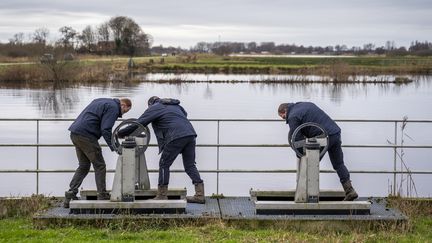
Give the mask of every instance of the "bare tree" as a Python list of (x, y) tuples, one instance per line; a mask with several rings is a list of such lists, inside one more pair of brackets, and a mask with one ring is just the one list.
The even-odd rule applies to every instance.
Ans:
[(97, 36), (97, 40), (100, 41), (108, 42), (110, 39), (110, 31), (109, 26), (107, 22), (104, 23), (98, 26), (96, 32)]
[(72, 47), (73, 49), (73, 42), (77, 35), (77, 31), (71, 27), (69, 26), (64, 26), (59, 29), (59, 31), (62, 36), (59, 41), (63, 46), (65, 48)]
[(216, 45), (218, 46), (211, 49), (212, 52), (218, 55), (224, 55), (222, 56), (228, 55), (233, 52), (232, 51), (232, 50), (229, 45), (225, 45), (224, 44), (220, 45)]
[(40, 29), (36, 29), (32, 35), (32, 38), (33, 42), (46, 45), (45, 44), (49, 35), (49, 30), (46, 28), (38, 28)]
[(261, 42), (260, 46), (260, 50), (262, 51), (266, 51), (271, 52), (275, 47), (275, 43), (273, 42)]
[(137, 53), (142, 53), (149, 52), (150, 43), (151, 37), (143, 32), (141, 28), (135, 21), (130, 18), (123, 16), (118, 16), (110, 19), (108, 24), (113, 34), (115, 44), (117, 53), (122, 54), (126, 54), (132, 56)]
[(363, 45), (363, 50), (368, 51), (373, 51), (375, 49), (375, 45), (372, 43), (368, 43)]
[(201, 53), (205, 53), (210, 51), (210, 48), (208, 43), (204, 42), (198, 42), (193, 49), (193, 51), (199, 52)]
[(153, 41), (153, 40), (152, 36), (144, 33), (140, 33), (142, 34), (139, 34), (134, 38), (131, 39), (131, 44), (129, 50), (129, 55), (142, 55), (149, 54), (150, 52), (150, 47)]
[(103, 52), (101, 53), (108, 54), (110, 51), (110, 42), (109, 44), (110, 38), (110, 28), (108, 22), (104, 22), (106, 23), (103, 23), (96, 28), (96, 38), (98, 42), (97, 46), (98, 52)]
[(253, 52), (255, 52), (257, 47), (257, 46), (256, 42), (249, 42), (248, 44), (247, 42), (247, 47), (248, 51)]
[(24, 41), (24, 33), (20, 32), (15, 34), (14, 34), (13, 38), (9, 39), (9, 43), (16, 45), (22, 45)]
[(123, 16), (118, 16), (110, 19), (108, 23), (109, 26), (112, 31), (114, 39), (115, 40), (121, 40), (123, 35), (124, 30), (126, 27), (129, 21), (129, 20), (127, 17)]
[(47, 58), (47, 60), (41, 61), (41, 64), (50, 72), (52, 77), (52, 81), (54, 81), (54, 85), (57, 86), (62, 82), (60, 81), (66, 81), (65, 72), (70, 61), (62, 60), (58, 60), (58, 59), (54, 57), (49, 57), (51, 58)]
[(78, 36), (78, 37), (82, 43), (88, 53), (92, 52), (92, 48), (94, 45), (96, 40), (96, 36), (95, 33), (90, 25), (88, 25), (83, 29), (82, 34)]

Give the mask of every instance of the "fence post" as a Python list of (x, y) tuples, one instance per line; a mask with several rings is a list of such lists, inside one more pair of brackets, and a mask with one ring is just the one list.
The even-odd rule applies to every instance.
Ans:
[(39, 119), (37, 119), (36, 122), (37, 127), (36, 128), (36, 162), (36, 193), (38, 196), (39, 192), (39, 124)]
[[(394, 147), (394, 157), (393, 174), (393, 195), (396, 195), (397, 179), (397, 172), (396, 174), (397, 166), (397, 148), (398, 147)], [(394, 145), (396, 146), (397, 144), (397, 126), (398, 122), (396, 121), (395, 120), (394, 127)]]
[(220, 142), (220, 120), (217, 120), (217, 174), (216, 172), (217, 178), (217, 189), (216, 194), (219, 195), (219, 171), (220, 167), (219, 166), (219, 162)]

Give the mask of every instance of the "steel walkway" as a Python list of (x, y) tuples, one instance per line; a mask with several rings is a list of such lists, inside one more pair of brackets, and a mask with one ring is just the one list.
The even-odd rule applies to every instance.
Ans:
[(154, 224), (165, 224), (170, 221), (176, 221), (176, 225), (184, 223), (197, 222), (204, 224), (208, 222), (222, 220), (220, 221), (235, 222), (242, 224), (252, 221), (265, 222), (270, 223), (275, 222), (308, 222), (312, 221), (355, 222), (376, 222), (380, 223), (391, 222), (401, 222), (407, 220), (406, 216), (396, 209), (387, 207), (387, 200), (384, 198), (362, 198), (359, 200), (370, 200), (372, 203), (370, 215), (256, 215), (253, 202), (247, 197), (228, 197), (220, 199), (206, 198), (206, 204), (187, 204), (186, 213), (180, 214), (139, 214), (135, 215), (115, 214), (70, 214), (69, 209), (65, 209), (59, 206), (50, 209), (38, 215), (34, 216), (33, 220), (36, 226), (41, 225), (45, 226), (50, 225), (59, 225), (63, 223), (70, 223), (82, 221), (89, 222), (96, 221), (94, 222), (121, 220), (125, 221), (130, 220), (150, 221)]

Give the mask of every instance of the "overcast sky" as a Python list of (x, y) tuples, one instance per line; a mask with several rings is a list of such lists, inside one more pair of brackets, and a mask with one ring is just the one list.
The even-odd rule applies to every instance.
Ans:
[(125, 0), (121, 1), (107, 0), (84, 0), (62, 1), (57, 0), (0, 0), (0, 41), (4, 43), (17, 32), (31, 33), (38, 28), (44, 27), (49, 29), (51, 38), (58, 38), (58, 29), (63, 26), (70, 26), (79, 31), (88, 25), (96, 26), (115, 16), (128, 16), (135, 20), (145, 32), (153, 36), (155, 45), (190, 47), (201, 41), (209, 42), (222, 41), (256, 42), (273, 41), (277, 44), (329, 45), (344, 44), (350, 46), (361, 46), (366, 43), (373, 43), (378, 46), (384, 45), (387, 40), (395, 41), (397, 46), (408, 46), (412, 40), (432, 41), (432, 0), (305, 0), (301, 1), (283, 0), (167, 0)]

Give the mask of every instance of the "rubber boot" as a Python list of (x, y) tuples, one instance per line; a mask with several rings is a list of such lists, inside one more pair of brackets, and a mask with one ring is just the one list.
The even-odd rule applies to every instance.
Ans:
[(343, 201), (352, 201), (359, 197), (355, 190), (352, 186), (351, 181), (346, 181), (346, 182), (342, 184), (343, 188), (345, 192), (345, 197)]
[(70, 201), (73, 200), (78, 200), (77, 196), (75, 195), (77, 194), (71, 191), (66, 191), (65, 194), (65, 198), (63, 203), (63, 207), (65, 208), (69, 208), (70, 204)]
[(199, 183), (195, 184), (195, 195), (191, 197), (187, 197), (187, 202), (190, 203), (195, 203), (204, 204), (205, 202), (204, 184), (205, 183)]
[(151, 199), (154, 200), (168, 200), (167, 191), (168, 193), (168, 185), (159, 185), (158, 188), (157, 194), (155, 198)]
[(97, 193), (97, 200), (110, 200), (110, 195), (109, 193), (105, 191), (106, 192)]

